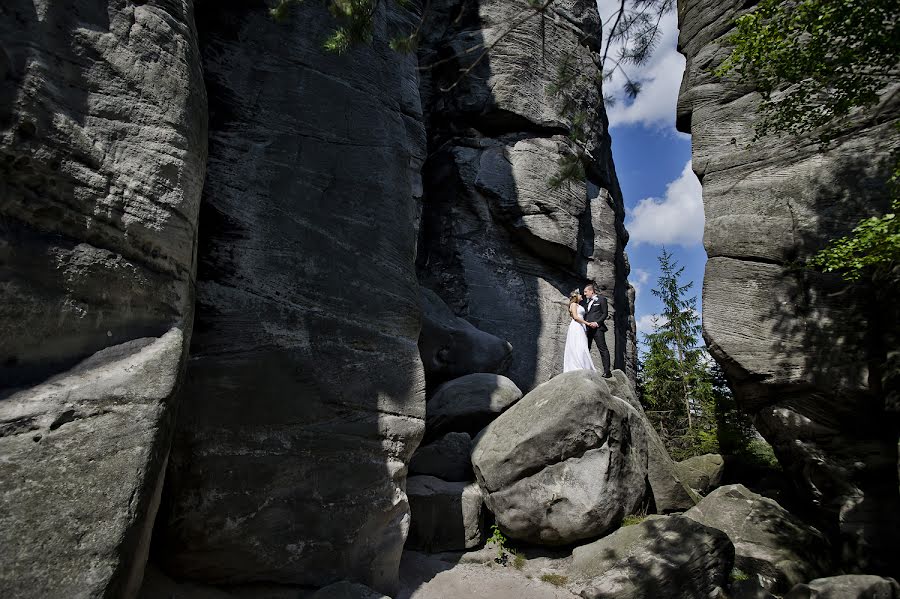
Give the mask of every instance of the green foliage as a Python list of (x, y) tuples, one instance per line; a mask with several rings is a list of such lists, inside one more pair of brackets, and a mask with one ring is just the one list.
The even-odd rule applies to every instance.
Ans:
[(695, 298), (687, 297), (694, 284), (681, 282), (683, 270), (664, 248), (659, 258), (661, 274), (652, 293), (662, 301), (664, 308), (660, 318), (653, 323), (653, 332), (645, 336), (646, 351), (641, 355), (639, 382), (641, 397), (648, 416), (663, 440), (673, 458), (679, 460), (705, 453), (737, 454), (745, 450), (756, 433), (748, 417), (739, 411), (723, 373), (699, 341), (701, 329)]
[(488, 540), (487, 543), (492, 544), (498, 549), (498, 560), (503, 560), (506, 553), (509, 551), (507, 547), (507, 539), (500, 530), (497, 524), (491, 525), (492, 535)]
[(540, 580), (551, 584), (555, 586), (562, 587), (568, 582), (568, 578), (565, 576), (557, 574), (544, 574), (540, 576)]
[(730, 38), (734, 50), (716, 71), (717, 76), (736, 75), (741, 81), (753, 84), (764, 97), (760, 106), (761, 118), (757, 125), (757, 136), (773, 132), (801, 133), (834, 123), (835, 119), (848, 115), (854, 108), (875, 106), (887, 84), (896, 79), (896, 68), (900, 58), (900, 5), (894, 0), (762, 0), (755, 10), (737, 19), (737, 30)]
[(647, 519), (647, 515), (633, 515), (626, 515), (622, 522), (620, 526), (629, 526), (639, 524)]
[(738, 568), (734, 567), (732, 570), (729, 577), (732, 582), (737, 582), (749, 580), (750, 576)]

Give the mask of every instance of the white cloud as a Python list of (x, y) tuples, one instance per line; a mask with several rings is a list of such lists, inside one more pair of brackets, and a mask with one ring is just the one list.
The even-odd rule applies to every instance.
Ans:
[(653, 324), (655, 318), (658, 326), (665, 324), (667, 319), (657, 314), (647, 314), (642, 316), (641, 316), (636, 320), (636, 324), (638, 336), (641, 341), (643, 340), (643, 335), (655, 332)]
[(646, 198), (641, 200), (631, 212), (626, 227), (630, 234), (630, 241), (635, 244), (645, 243), (656, 244), (673, 244), (687, 246), (702, 242), (704, 219), (701, 184), (691, 169), (691, 163), (688, 162), (679, 177), (668, 184), (664, 198)]
[(637, 268), (631, 272), (631, 276), (629, 277), (629, 281), (635, 290), (635, 296), (637, 297), (642, 291), (645, 284), (649, 281), (650, 273), (643, 269)]
[[(604, 82), (604, 92), (617, 100), (607, 111), (611, 127), (633, 124), (663, 128), (674, 132), (677, 99), (686, 60), (676, 49), (678, 33), (676, 11), (672, 10), (660, 22), (660, 43), (647, 63), (639, 67), (632, 65), (622, 65), (629, 78), (642, 84), (642, 90), (634, 100), (627, 99), (623, 91), (623, 86), (627, 79), (622, 70), (616, 69), (611, 79)], [(596, 0), (602, 20), (615, 13), (621, 3), (617, 0)], [(621, 44), (612, 44), (607, 61), (607, 67), (612, 66)], [(604, 35), (612, 24), (604, 22)]]

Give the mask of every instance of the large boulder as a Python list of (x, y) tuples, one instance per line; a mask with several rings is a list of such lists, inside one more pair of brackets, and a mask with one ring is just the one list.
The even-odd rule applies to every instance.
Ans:
[(751, 492), (741, 484), (721, 486), (708, 495), (695, 507), (685, 512), (684, 516), (726, 532), (734, 545), (736, 553), (735, 563), (737, 568), (749, 575), (757, 577), (765, 588), (777, 592), (786, 591), (796, 584), (831, 571), (830, 547), (827, 539), (817, 530), (807, 525), (786, 511), (775, 501)]
[(676, 469), (682, 481), (696, 491), (704, 494), (720, 484), (725, 468), (725, 460), (720, 454), (705, 454), (699, 456), (695, 456), (676, 463)]
[(357, 583), (353, 583), (346, 581), (340, 581), (322, 588), (310, 596), (309, 599), (392, 599), (379, 592), (375, 591), (364, 585)]
[(414, 264), (420, 173), (425, 141), (418, 100), (415, 57), (390, 50), (387, 37), (404, 13), (393, 13), (382, 3), (374, 14), (374, 40), (340, 56), (322, 51), (319, 33), (334, 25), (323, 3), (297, 3), (284, 23), (274, 22), (264, 3), (204, 3), (197, 16), (206, 86), (211, 91), (209, 165), (201, 212), (196, 325), (156, 540), (161, 566), (175, 577), (219, 584), (257, 581), (318, 587), (348, 579), (390, 594), (397, 582), (397, 569), (410, 517), (404, 488), (407, 463), (424, 432), (425, 382), (417, 345), (421, 313)]
[(860, 220), (889, 211), (890, 191), (887, 181), (895, 162), (890, 158), (900, 147), (900, 138), (892, 128), (900, 115), (900, 95), (894, 81), (879, 105), (840, 121), (839, 137), (823, 148), (818, 130), (805, 136), (771, 135), (754, 142), (759, 95), (753, 88), (714, 76), (715, 69), (729, 54), (735, 19), (757, 3), (740, 0), (682, 0), (679, 4), (679, 49), (688, 59), (678, 103), (678, 128), (692, 135), (692, 165), (702, 182), (706, 221), (704, 243), (709, 258), (703, 279), (703, 335), (714, 358), (722, 365), (740, 408), (753, 416), (756, 427), (774, 449), (788, 476), (818, 511), (828, 530), (837, 531), (848, 570), (872, 573), (900, 571), (900, 553), (894, 549), (900, 534), (900, 496), (897, 471), (898, 405), (890, 401), (892, 385), (895, 398), (898, 378), (891, 380), (888, 359), (900, 344), (900, 304), (887, 286), (850, 285), (837, 276), (794, 267), (835, 238), (848, 234)]
[[(508, 339), (516, 350), (507, 375), (526, 392), (561, 371), (566, 327), (570, 319), (565, 302), (568, 292), (592, 279), (605, 288), (612, 314), (607, 339), (615, 366), (634, 376), (636, 361), (632, 295), (627, 280), (629, 269), (625, 252), (624, 205), (612, 162), (601, 90), (597, 84), (601, 26), (596, 4), (586, 0), (559, 0), (548, 6), (547, 18), (523, 20), (500, 44), (493, 45), (514, 21), (521, 20), (521, 6), (507, 0), (440, 0), (429, 3), (429, 27), (423, 28), (419, 63), (449, 66), (423, 70), (420, 84), (431, 153), (423, 171), (425, 193), (417, 264), (420, 280), (447, 300), (454, 312), (484, 331)], [(591, 158), (584, 161), (586, 172), (556, 187), (549, 184), (559, 172), (559, 161), (575, 151), (569, 135), (578, 135), (588, 146)], [(562, 96), (547, 91), (564, 69), (577, 69), (580, 75)], [(577, 113), (590, 115), (583, 123)]]
[(664, 597), (668, 599), (695, 599), (699, 597), (712, 597), (717, 590), (726, 588), (734, 562), (734, 548), (726, 535), (717, 529), (703, 525), (683, 516), (667, 516), (647, 519), (638, 524), (626, 526), (601, 539), (574, 549), (569, 568), (584, 599), (643, 599), (653, 597)]
[(785, 599), (900, 599), (900, 586), (893, 578), (886, 578), (870, 575), (843, 575), (812, 580), (808, 583), (798, 585), (785, 595)]
[(478, 484), (462, 482), (449, 482), (430, 476), (412, 476), (407, 479), (406, 491), (409, 498), (412, 519), (406, 546), (411, 549), (417, 549), (434, 552), (470, 549), (483, 543), (484, 521), (482, 511), (483, 499)]
[(427, 402), (426, 413), (426, 424), (427, 432), (430, 437), (452, 431), (476, 434), (499, 415), (522, 397), (522, 392), (513, 382), (504, 376), (485, 373), (477, 373), (455, 379), (442, 385)]
[(447, 305), (433, 291), (421, 287), (420, 294), (422, 313), (422, 328), (417, 342), (426, 375), (430, 383), (436, 383), (478, 372), (491, 373), (501, 373), (507, 370), (512, 359), (512, 346), (502, 339), (477, 328), (464, 319), (457, 317)]
[(539, 386), (496, 419), (476, 438), (472, 458), (477, 479), (485, 495), (485, 500), (504, 533), (513, 538), (544, 544), (565, 544), (600, 535), (619, 524), (624, 516), (634, 512), (644, 498), (647, 472), (647, 439), (641, 415), (625, 401), (611, 395), (604, 379), (596, 372), (581, 370), (562, 374)]
[(414, 453), (409, 464), (409, 473), (433, 476), (448, 481), (469, 481), (474, 477), (471, 462), (472, 439), (467, 433), (451, 432), (431, 443), (419, 447)]
[(65, 4), (50, 0), (4, 0), (0, 12), (0, 459), (0, 538), (4, 562), (0, 570), (0, 597), (133, 597), (142, 575), (172, 431), (175, 392), (186, 361), (194, 302), (195, 251), (207, 145), (206, 98), (199, 61), (192, 1), (140, 3), (115, 0)]

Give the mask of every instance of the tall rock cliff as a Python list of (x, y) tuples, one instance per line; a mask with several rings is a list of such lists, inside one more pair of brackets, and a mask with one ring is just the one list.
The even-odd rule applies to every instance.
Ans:
[(873, 290), (862, 285), (849, 286), (837, 278), (790, 266), (824, 246), (829, 239), (845, 234), (862, 218), (884, 212), (888, 202), (885, 182), (890, 165), (886, 159), (900, 144), (891, 127), (900, 116), (900, 95), (891, 92), (877, 109), (861, 113), (842, 125), (841, 135), (827, 148), (821, 148), (816, 137), (770, 136), (751, 144), (758, 93), (714, 78), (710, 71), (730, 53), (724, 42), (740, 12), (753, 4), (739, 1), (681, 0), (678, 4), (680, 28), (679, 47), (688, 59), (678, 107), (678, 128), (693, 135), (693, 167), (703, 185), (706, 225), (704, 243), (709, 257), (703, 287), (703, 334), (716, 360), (723, 365), (743, 409), (755, 415), (756, 428), (772, 443), (783, 465), (818, 508), (827, 528), (841, 540), (843, 557), (850, 568), (896, 573), (898, 554), (892, 547), (900, 537), (897, 462), (898, 416), (885, 401), (888, 395), (882, 373), (888, 350), (896, 351), (900, 318), (896, 304), (879, 303)]
[[(628, 285), (622, 198), (614, 170), (596, 63), (601, 29), (595, 1), (571, 0), (555, 2), (546, 14), (525, 19), (521, 4), (499, 0), (429, 2), (423, 29), (426, 35), (419, 53), (423, 105), (426, 115), (429, 154), (423, 173), (425, 192), (418, 262), (420, 280), (444, 298), (457, 313), (482, 329), (513, 343), (513, 361), (508, 375), (525, 391), (560, 372), (568, 315), (564, 298), (590, 278), (603, 287), (613, 314), (607, 337), (614, 365), (633, 376), (635, 363), (633, 294)], [(590, 154), (585, 174), (553, 189), (549, 183), (559, 171), (558, 159), (573, 151), (572, 134), (581, 134)], [(574, 79), (559, 95), (550, 88), (562, 79)]]
[(322, 50), (322, 35), (334, 23), (323, 5), (301, 4), (283, 24), (274, 21), (263, 4), (209, 2), (199, 5), (197, 18), (206, 86), (210, 97), (209, 161), (201, 215), (195, 331), (159, 524), (158, 557), (169, 574), (217, 584), (262, 581), (322, 586), (346, 577), (392, 593), (410, 515), (404, 490), (406, 463), (424, 432), (424, 375), (417, 345), (421, 317), (414, 262), (424, 139), (414, 57), (393, 52), (386, 43), (390, 18), (382, 6), (376, 15), (374, 41), (339, 56)]
[(0, 464), (0, 544), (4, 558), (0, 571), (0, 595), (7, 597), (119, 597), (132, 595), (140, 581), (171, 434), (174, 392), (183, 367), (191, 331), (197, 217), (206, 158), (206, 107), (191, 2), (158, 2), (142, 5), (122, 0), (88, 3), (12, 0), (0, 5)]

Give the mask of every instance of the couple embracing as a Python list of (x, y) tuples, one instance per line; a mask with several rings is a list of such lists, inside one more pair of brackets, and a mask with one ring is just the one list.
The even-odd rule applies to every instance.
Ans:
[(576, 289), (570, 294), (568, 308), (572, 320), (569, 324), (565, 346), (563, 372), (581, 369), (596, 370), (590, 355), (590, 349), (595, 340), (599, 351), (604, 370), (603, 377), (611, 378), (609, 353), (604, 334), (607, 328), (604, 322), (608, 314), (608, 304), (606, 299), (596, 293), (593, 283), (584, 287), (584, 296)]

